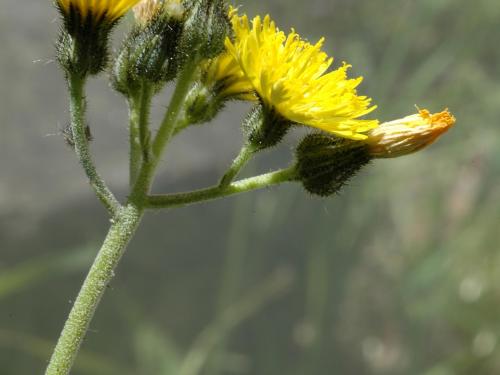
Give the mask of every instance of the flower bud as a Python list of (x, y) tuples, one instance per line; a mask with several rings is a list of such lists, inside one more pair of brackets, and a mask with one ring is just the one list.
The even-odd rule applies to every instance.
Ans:
[(191, 125), (204, 123), (213, 119), (224, 106), (224, 102), (217, 96), (215, 92), (197, 82), (191, 89), (186, 99), (185, 106), (185, 123)]
[(111, 0), (98, 2), (86, 0), (56, 0), (56, 5), (62, 16), (64, 26), (61, 31), (57, 45), (57, 59), (67, 74), (78, 75), (84, 77), (97, 74), (104, 70), (108, 62), (108, 43), (111, 30), (125, 13), (139, 1), (137, 0)]
[(198, 81), (194, 86), (188, 96), (185, 107), (186, 109), (186, 119), (189, 124), (195, 124), (211, 121), (223, 107), (227, 101), (234, 100), (242, 100), (255, 101), (257, 100), (250, 82), (244, 75), (239, 66), (232, 56), (229, 53), (225, 52), (215, 58), (208, 60), (202, 65)]
[(183, 20), (185, 13), (185, 9), (183, 5), (181, 0), (168, 0), (164, 1), (158, 0), (143, 0), (133, 8), (135, 16), (137, 22), (143, 25), (147, 25), (153, 18), (158, 11), (161, 6), (164, 10), (171, 18), (175, 18), (179, 20)]
[(296, 152), (297, 164), (297, 174), (305, 189), (312, 194), (322, 196), (329, 196), (338, 192), (361, 168), (369, 163), (371, 159), (367, 146), (362, 142), (341, 138), (335, 137), (321, 133), (317, 133), (306, 136), (299, 146)]
[(163, 3), (153, 0), (147, 0), (140, 3), (134, 10), (136, 15), (137, 23), (124, 41), (114, 65), (112, 78), (115, 89), (127, 96), (139, 88), (142, 82), (153, 85), (157, 91), (162, 88), (165, 83), (175, 78), (178, 68), (178, 45), (182, 31), (183, 19), (179, 17), (179, 9), (169, 6), (169, 4), (178, 2), (174, 1)]
[(224, 43), (231, 30), (231, 26), (228, 15), (229, 11), (225, 0), (193, 0), (185, 25), (182, 44), (182, 51), (185, 57), (189, 57), (196, 53), (196, 57), (200, 60), (214, 58), (223, 52), (225, 47)]
[(253, 108), (243, 125), (244, 130), (246, 133), (249, 141), (256, 150), (263, 150), (274, 146), (281, 142), (293, 123), (280, 115), (271, 108), (267, 108), (269, 107), (259, 104)]
[(372, 157), (377, 158), (392, 158), (406, 155), (418, 151), (434, 142), (437, 138), (453, 126), (455, 122), (455, 118), (447, 109), (439, 113), (431, 114), (428, 110), (422, 109), (418, 114), (414, 114), (400, 119), (384, 123), (369, 132), (368, 137), (364, 142), (368, 145), (368, 149)]

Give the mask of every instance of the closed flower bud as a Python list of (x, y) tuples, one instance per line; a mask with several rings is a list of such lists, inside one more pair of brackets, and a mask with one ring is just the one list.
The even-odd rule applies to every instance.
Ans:
[(186, 125), (205, 123), (213, 119), (224, 106), (224, 102), (219, 98), (215, 92), (197, 82), (192, 88), (187, 97), (185, 104), (185, 121)]
[(250, 113), (243, 125), (249, 141), (253, 148), (257, 150), (261, 150), (276, 146), (283, 138), (291, 127), (293, 123), (280, 115), (271, 108), (269, 108), (259, 103)]
[(377, 158), (391, 158), (403, 156), (418, 151), (434, 142), (437, 138), (453, 126), (456, 120), (452, 114), (447, 110), (434, 114), (425, 109), (419, 111), (419, 113), (405, 117), (401, 119), (388, 122), (382, 124), (368, 133), (368, 137), (365, 141), (372, 157)]
[(225, 47), (224, 43), (231, 30), (231, 26), (228, 15), (229, 11), (225, 0), (193, 0), (185, 26), (184, 31), (182, 45), (182, 51), (186, 58), (194, 58), (193, 53), (196, 53), (196, 57), (200, 60), (214, 58), (223, 52)]
[(322, 196), (329, 196), (339, 192), (344, 185), (364, 166), (369, 163), (372, 158), (369, 153), (367, 147), (364, 143), (347, 139), (339, 138), (320, 133), (307, 135), (299, 146), (296, 153), (297, 161), (297, 174), (305, 189), (312, 194)]
[(67, 74), (78, 75), (83, 78), (89, 75), (94, 75), (104, 70), (108, 61), (108, 43), (111, 30), (125, 13), (139, 1), (137, 0), (110, 0), (106, 1), (74, 0), (56, 0), (56, 5), (62, 15), (64, 24), (57, 45), (57, 59)]
[[(183, 19), (179, 17), (178, 9), (167, 7), (168, 3), (161, 3), (151, 0), (141, 2), (134, 10), (136, 15), (137, 23), (124, 42), (116, 59), (113, 70), (113, 84), (116, 90), (128, 96), (139, 88), (143, 82), (153, 85), (158, 91), (165, 83), (175, 78), (178, 68), (178, 45), (183, 25)], [(168, 9), (176, 11), (173, 16)]]

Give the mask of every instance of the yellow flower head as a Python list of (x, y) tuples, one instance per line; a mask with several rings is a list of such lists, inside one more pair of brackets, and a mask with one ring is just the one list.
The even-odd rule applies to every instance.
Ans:
[(377, 128), (369, 132), (366, 141), (368, 145), (370, 154), (376, 158), (389, 158), (403, 156), (417, 151), (434, 142), (439, 136), (445, 132), (455, 124), (456, 118), (446, 109), (440, 113), (431, 114), (428, 110), (422, 109), (418, 114), (414, 114), (400, 119), (384, 123)]
[(111, 23), (117, 20), (127, 13), (136, 4), (141, 0), (56, 0), (57, 3), (64, 15), (68, 16), (76, 12), (77, 12), (83, 21), (89, 17), (91, 17), (94, 22), (97, 23), (105, 21)]
[(324, 39), (313, 45), (303, 41), (293, 30), (288, 36), (279, 30), (268, 15), (263, 20), (256, 16), (250, 25), (247, 15), (239, 16), (233, 10), (232, 21), (235, 36), (234, 41), (226, 39), (226, 48), (238, 63), (241, 69), (264, 104), (289, 120), (298, 123), (318, 128), (342, 137), (354, 139), (366, 139), (365, 132), (376, 127), (378, 122), (374, 120), (362, 120), (358, 118), (369, 113), (376, 108), (370, 105), (372, 99), (357, 95), (356, 88), (361, 82), (363, 78), (347, 79), (347, 71), (350, 66), (346, 64), (334, 71), (326, 72), (334, 61), (321, 51)]
[(253, 101), (258, 100), (254, 93), (254, 88), (241, 69), (240, 66), (231, 54), (225, 52), (217, 57), (207, 62), (205, 71), (202, 80), (205, 85), (214, 89), (218, 96), (222, 99), (233, 99)]

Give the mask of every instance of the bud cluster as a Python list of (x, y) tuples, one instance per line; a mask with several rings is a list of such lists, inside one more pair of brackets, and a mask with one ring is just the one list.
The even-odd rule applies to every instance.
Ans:
[[(329, 69), (332, 60), (321, 50), (323, 39), (314, 45), (310, 44), (293, 31), (286, 36), (269, 17), (255, 17), (251, 22), (246, 15), (240, 16), (235, 8), (229, 7), (226, 0), (109, 0), (100, 2), (88, 0), (55, 0), (64, 21), (57, 48), (58, 59), (67, 74), (82, 78), (102, 72), (108, 65), (108, 43), (111, 30), (129, 9), (134, 9), (135, 23), (118, 52), (111, 73), (113, 87), (128, 98), (149, 99), (169, 82), (177, 78), (182, 88), (181, 103), (172, 113), (177, 116), (172, 135), (190, 125), (208, 122), (231, 100), (243, 100), (256, 103), (243, 124), (247, 147), (255, 152), (276, 146), (294, 125), (309, 126), (323, 132), (310, 134), (303, 139), (296, 151), (296, 176), (310, 193), (325, 196), (336, 193), (364, 166), (374, 159), (398, 157), (412, 153), (429, 145), (454, 124), (456, 119), (446, 110), (432, 115), (426, 109), (401, 119), (380, 124), (378, 120), (361, 119), (375, 109), (369, 97), (357, 95), (356, 89), (362, 78), (350, 79), (347, 74), (350, 65), (346, 64), (335, 70)], [(147, 148), (150, 142), (141, 142), (141, 147)], [(140, 132), (150, 134), (141, 127)]]
[(63, 24), (57, 45), (57, 59), (67, 73), (84, 77), (100, 73), (107, 68), (109, 60), (109, 40), (111, 31), (127, 11), (133, 7), (136, 18), (136, 22), (119, 51), (113, 70), (113, 82), (116, 89), (125, 94), (132, 92), (139, 81), (146, 81), (159, 87), (175, 77), (180, 65), (187, 59), (197, 59), (201, 64), (202, 60), (215, 58), (223, 52), (225, 39), (231, 33), (231, 25), (229, 21), (229, 10), (225, 0), (195, 0), (191, 1), (173, 0), (109, 0), (105, 2), (96, 2), (87, 0), (55, 0), (63, 20)]
[(140, 4), (136, 11), (137, 22), (123, 44), (116, 59), (113, 69), (113, 85), (116, 90), (127, 96), (138, 90), (144, 81), (160, 90), (166, 82), (175, 78), (179, 67), (178, 48), (179, 40), (182, 34), (184, 18), (183, 14), (179, 10), (154, 1), (147, 1)]

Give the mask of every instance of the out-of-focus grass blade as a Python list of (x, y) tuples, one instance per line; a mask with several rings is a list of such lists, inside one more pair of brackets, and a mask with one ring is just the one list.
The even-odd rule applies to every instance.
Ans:
[(115, 303), (121, 307), (121, 317), (133, 335), (133, 352), (135, 360), (134, 369), (134, 374), (147, 375), (177, 375), (181, 358), (180, 351), (169, 332), (158, 326), (148, 318), (148, 314), (144, 313), (141, 306), (136, 299), (131, 297), (126, 290), (117, 290), (114, 295), (116, 299)]
[(259, 311), (265, 304), (274, 299), (289, 288), (293, 281), (294, 277), (293, 273), (287, 269), (278, 269), (269, 277), (254, 288), (233, 305), (228, 308), (211, 324), (202, 331), (185, 357), (177, 375), (195, 375), (199, 374), (212, 352), (217, 346), (219, 342), (227, 338), (233, 329)]
[(85, 268), (89, 266), (95, 249), (94, 247), (85, 247), (80, 249), (70, 251), (62, 256), (54, 257), (45, 257), (24, 262), (9, 269), (0, 270), (0, 300), (1, 300), (44, 279), (66, 273), (71, 273)]
[(180, 362), (180, 356), (174, 343), (172, 342), (160, 331), (151, 325), (147, 324), (143, 324), (135, 329), (135, 350), (138, 361), (136, 371), (142, 375), (177, 375)]
[[(26, 334), (19, 333), (6, 330), (0, 330), (0, 346), (21, 351), (41, 360), (45, 361), (49, 358), (55, 343), (51, 341)], [(82, 350), (79, 354), (78, 358), (75, 364), (75, 371), (87, 374), (98, 375), (133, 375), (133, 373), (127, 369), (122, 367), (106, 358), (97, 354)]]

